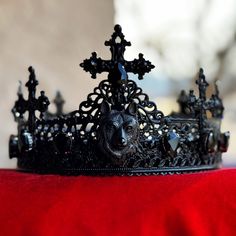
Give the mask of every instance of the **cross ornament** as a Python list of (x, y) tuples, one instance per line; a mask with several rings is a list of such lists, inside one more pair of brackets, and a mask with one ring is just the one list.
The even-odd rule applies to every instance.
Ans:
[(35, 111), (39, 111), (41, 113), (40, 116), (42, 119), (43, 114), (47, 109), (50, 103), (48, 99), (45, 95), (44, 91), (40, 91), (40, 95), (37, 99), (35, 96), (36, 92), (36, 86), (38, 85), (38, 81), (36, 79), (35, 73), (33, 68), (29, 67), (28, 69), (30, 74), (29, 79), (25, 86), (28, 87), (28, 92), (29, 92), (28, 96), (28, 100), (24, 99), (21, 87), (21, 82), (20, 84), (18, 92), (18, 100), (16, 101), (12, 111), (14, 115), (15, 119), (19, 119), (23, 118), (23, 114), (27, 111), (29, 112), (28, 121), (29, 131), (33, 133), (36, 119), (35, 112)]
[[(141, 53), (138, 55), (138, 59), (134, 59), (133, 61), (126, 61), (124, 58), (124, 53), (127, 46), (131, 46), (130, 42), (125, 40), (125, 36), (122, 32), (122, 29), (120, 25), (115, 25), (114, 32), (111, 37), (110, 41), (105, 41), (105, 46), (110, 46), (111, 56), (111, 60), (104, 60), (97, 56), (97, 52), (93, 52), (90, 58), (83, 61), (80, 65), (85, 71), (91, 73), (91, 78), (96, 79), (97, 75), (103, 72), (109, 72), (108, 78), (112, 83), (114, 79), (123, 80), (127, 80), (127, 72), (131, 72), (138, 75), (138, 79), (143, 79), (144, 74), (150, 72), (154, 67), (150, 61), (146, 60)], [(117, 76), (117, 71), (119, 75), (118, 78), (113, 78)]]

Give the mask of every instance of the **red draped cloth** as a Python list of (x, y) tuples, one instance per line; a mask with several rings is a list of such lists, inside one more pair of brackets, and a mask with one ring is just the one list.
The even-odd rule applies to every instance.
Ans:
[(87, 177), (83, 176), (71, 177), (52, 175), (42, 175), (22, 173), (11, 170), (0, 170), (0, 236), (12, 235), (33, 236), (63, 235), (67, 236), (82, 235), (88, 236), (95, 235), (123, 236), (128, 235), (178, 235), (215, 235), (236, 235), (236, 169), (225, 169), (191, 174), (139, 177)]

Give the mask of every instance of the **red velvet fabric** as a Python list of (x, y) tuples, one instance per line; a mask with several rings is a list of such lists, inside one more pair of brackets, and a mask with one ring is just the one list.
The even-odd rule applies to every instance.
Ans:
[(61, 176), (29, 174), (6, 170), (0, 170), (0, 236), (6, 236), (10, 235), (35, 236), (64, 235), (68, 236), (79, 235), (107, 235), (111, 236), (126, 235), (211, 235), (236, 235), (236, 170), (232, 169), (220, 170), (191, 174), (139, 177), (68, 177)]

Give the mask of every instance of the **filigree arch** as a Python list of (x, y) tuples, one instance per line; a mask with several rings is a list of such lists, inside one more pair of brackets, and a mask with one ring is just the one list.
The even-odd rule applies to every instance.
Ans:
[[(87, 134), (86, 136), (91, 136), (93, 132), (93, 137), (95, 137), (94, 133), (98, 127), (101, 114), (100, 109), (101, 105), (104, 101), (108, 103), (112, 108), (116, 105), (114, 99), (114, 93), (112, 85), (110, 84), (108, 80), (103, 80), (94, 90), (94, 91), (87, 96), (87, 100), (82, 102), (79, 107), (79, 109), (69, 114), (68, 116), (72, 117), (76, 120), (76, 124), (82, 124), (80, 130)], [(157, 109), (156, 104), (149, 100), (149, 96), (143, 92), (141, 88), (139, 88), (135, 82), (129, 79), (126, 86), (120, 87), (116, 95), (119, 96), (120, 106), (124, 109), (132, 102), (136, 102), (138, 109), (138, 120), (140, 124), (140, 129), (144, 132), (152, 127), (156, 124), (160, 124), (163, 117), (163, 113)]]

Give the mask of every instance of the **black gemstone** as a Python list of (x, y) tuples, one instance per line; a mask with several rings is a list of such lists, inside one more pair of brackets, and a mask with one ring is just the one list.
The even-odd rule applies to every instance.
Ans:
[(167, 139), (168, 143), (170, 146), (171, 151), (176, 151), (177, 147), (178, 147), (179, 141), (180, 140), (179, 136), (176, 132), (170, 131), (167, 135)]
[(122, 82), (126, 82), (128, 77), (128, 76), (125, 70), (123, 65), (120, 63), (118, 63), (118, 69), (120, 73), (121, 77), (120, 78)]

